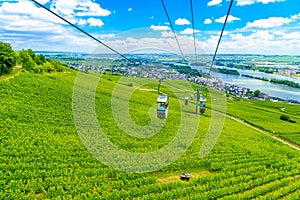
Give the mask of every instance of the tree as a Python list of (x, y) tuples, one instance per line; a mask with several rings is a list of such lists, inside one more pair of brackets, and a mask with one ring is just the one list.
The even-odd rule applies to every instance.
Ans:
[(254, 97), (258, 97), (260, 93), (260, 91), (259, 90), (255, 90), (254, 93)]
[(20, 53), (20, 60), (22, 64), (22, 67), (27, 70), (33, 70), (36, 64), (33, 59), (32, 57), (34, 57), (34, 52), (31, 50), (26, 50), (22, 49), (22, 51)]
[(45, 63), (46, 61), (46, 59), (44, 55), (40, 54), (36, 55), (35, 55), (33, 59), (34, 59), (34, 60), (37, 65), (41, 65)]
[(53, 66), (54, 67), (54, 71), (61, 72), (63, 71), (63, 65), (59, 62), (55, 60), (50, 60), (50, 62)]
[(43, 67), (46, 73), (47, 71), (47, 73), (54, 72), (55, 71), (55, 67), (53, 66), (51, 62), (45, 62), (43, 65)]
[(16, 57), (14, 52), (10, 45), (11, 44), (0, 42), (0, 76), (4, 74), (7, 74), (11, 72), (13, 68), (16, 64)]

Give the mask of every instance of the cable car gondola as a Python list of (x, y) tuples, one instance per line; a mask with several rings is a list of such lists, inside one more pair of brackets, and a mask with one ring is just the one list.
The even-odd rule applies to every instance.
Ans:
[(168, 113), (169, 99), (167, 95), (161, 94), (157, 99), (157, 117), (161, 119), (166, 119), (168, 115)]
[(206, 98), (205, 97), (201, 95), (200, 98), (200, 105), (199, 103), (200, 108), (200, 112), (201, 114), (205, 113), (206, 107)]

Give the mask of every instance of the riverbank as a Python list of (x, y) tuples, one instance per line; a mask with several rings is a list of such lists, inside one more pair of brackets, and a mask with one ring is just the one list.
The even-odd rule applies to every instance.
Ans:
[[(218, 73), (213, 71), (211, 72), (211, 76), (216, 78), (223, 82), (223, 83), (227, 83), (231, 85), (235, 85), (240, 88), (248, 88), (253, 91), (258, 90), (262, 92), (267, 94), (275, 99), (281, 99), (285, 101), (288, 99), (289, 102), (296, 102), (294, 101), (300, 102), (300, 89), (291, 87), (285, 85), (272, 83), (269, 81), (263, 80), (261, 79), (266, 78), (270, 81), (273, 78), (279, 79), (283, 79), (285, 78), (296, 83), (300, 83), (300, 80), (285, 77), (277, 75), (271, 74), (266, 74), (261, 72), (257, 72), (245, 70), (237, 70), (242, 75), (235, 75)], [(209, 69), (206, 67), (192, 66), (202, 72), (208, 72)], [(250, 77), (252, 77), (259, 77), (256, 79)]]
[(233, 96), (242, 98), (246, 99), (257, 100), (265, 101), (282, 102), (287, 103), (296, 104), (300, 105), (300, 101), (294, 99), (290, 99), (288, 98), (284, 99), (279, 97), (270, 95), (264, 92), (257, 89), (253, 89), (246, 87), (240, 86), (236, 84), (224, 82), (218, 78), (214, 77), (207, 79), (202, 77), (198, 77), (193, 79), (188, 80), (199, 84), (204, 84), (206, 81), (206, 85), (209, 86)]
[(246, 77), (259, 80), (266, 81), (276, 84), (279, 84), (291, 87), (300, 89), (300, 84), (293, 81), (288, 80), (284, 79), (285, 80), (273, 78), (270, 79), (265, 77), (258, 77), (250, 75), (244, 74), (240, 75)]

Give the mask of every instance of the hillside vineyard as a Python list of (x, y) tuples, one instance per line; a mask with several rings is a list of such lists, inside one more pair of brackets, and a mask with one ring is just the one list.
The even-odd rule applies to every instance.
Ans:
[[(0, 153), (0, 199), (22, 199), (57, 198), (80, 199), (85, 198), (108, 199), (223, 199), (247, 199), (251, 198), (266, 199), (297, 199), (300, 195), (300, 152), (252, 128), (227, 117), (224, 126), (222, 133), (216, 145), (210, 153), (203, 158), (199, 158), (199, 151), (209, 125), (211, 112), (210, 108), (200, 119), (199, 128), (191, 146), (178, 160), (158, 171), (147, 173), (128, 173), (112, 169), (100, 162), (87, 151), (76, 131), (72, 115), (72, 93), (76, 72), (67, 69), (67, 73), (56, 73), (40, 75), (25, 72), (9, 80), (0, 80), (1, 109), (0, 116), (1, 120), (0, 129), (1, 148)], [(116, 124), (113, 118), (110, 105), (111, 92), (117, 83), (125, 91), (129, 86), (118, 82), (120, 76), (102, 75), (96, 95), (95, 101), (97, 118), (108, 138), (116, 145), (123, 149), (134, 152), (150, 152), (159, 149), (170, 142), (175, 135), (179, 124), (178, 100), (171, 96), (169, 114), (165, 127), (159, 133), (152, 137), (144, 139), (135, 138), (124, 133)], [(298, 131), (300, 120), (297, 116), (292, 119), (297, 123), (289, 124), (279, 119), (281, 112), (279, 108), (285, 107), (286, 114), (300, 113), (298, 106), (279, 103), (248, 101), (233, 99), (228, 99), (227, 113), (235, 117), (250, 123), (269, 133), (276, 129), (282, 132), (274, 133), (294, 144), (299, 144)], [(129, 108), (134, 121), (141, 126), (146, 125), (149, 121), (149, 109), (157, 97), (156, 85), (149, 84), (132, 94)], [(180, 176), (183, 171), (191, 174), (190, 181), (181, 181)], [(180, 81), (172, 81), (173, 86), (180, 88)], [(162, 88), (167, 93), (169, 88)]]

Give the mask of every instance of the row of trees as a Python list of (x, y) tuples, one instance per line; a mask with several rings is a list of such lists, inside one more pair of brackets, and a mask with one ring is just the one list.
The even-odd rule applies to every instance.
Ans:
[(270, 81), (272, 83), (282, 84), (285, 85), (296, 88), (300, 88), (300, 84), (292, 81), (286, 80), (281, 80), (273, 78), (271, 78)]
[(212, 71), (219, 72), (217, 73), (229, 74), (236, 75), (240, 75), (240, 73), (236, 70), (232, 69), (220, 68), (212, 68)]
[(228, 62), (224, 62), (216, 61), (216, 65), (221, 66), (225, 66), (231, 68), (243, 69), (248, 70), (258, 70), (258, 71), (271, 74), (275, 72), (278, 72), (278, 69), (266, 66), (257, 66), (253, 63), (247, 64), (234, 63)]
[(176, 65), (171, 63), (169, 63), (165, 65), (168, 65), (170, 68), (175, 69), (180, 73), (185, 74), (190, 77), (195, 76), (199, 76), (201, 77), (205, 75), (201, 73), (198, 70), (194, 69), (193, 70), (190, 66), (186, 65)]
[(246, 77), (260, 80), (264, 81), (268, 81), (270, 80), (266, 77), (258, 77), (250, 75), (244, 74), (240, 75)]
[(18, 65), (22, 66), (23, 70), (31, 71), (35, 73), (40, 73), (47, 72), (45, 73), (56, 72), (54, 71), (59, 72), (63, 71), (64, 67), (62, 64), (57, 61), (48, 59), (43, 55), (41, 54), (37, 54), (32, 50), (30, 49), (26, 50), (22, 49), (20, 52), (14, 51), (9, 43), (6, 43), (0, 42), (0, 76), (5, 74), (9, 74), (12, 70), (14, 66)]
[(251, 75), (243, 74), (241, 75), (245, 77), (261, 80), (264, 81), (270, 81), (272, 83), (281, 84), (292, 87), (296, 88), (300, 88), (300, 84), (292, 81), (279, 79), (273, 78), (270, 79), (266, 77), (256, 77)]
[(32, 71), (36, 73), (40, 73), (47, 72), (45, 73), (55, 72), (59, 72), (63, 71), (64, 68), (62, 64), (57, 61), (48, 59), (43, 55), (41, 54), (35, 54), (35, 53), (32, 49), (25, 50), (23, 48), (21, 52), (19, 52), (19, 56), (20, 62), (22, 66), (25, 70)]

